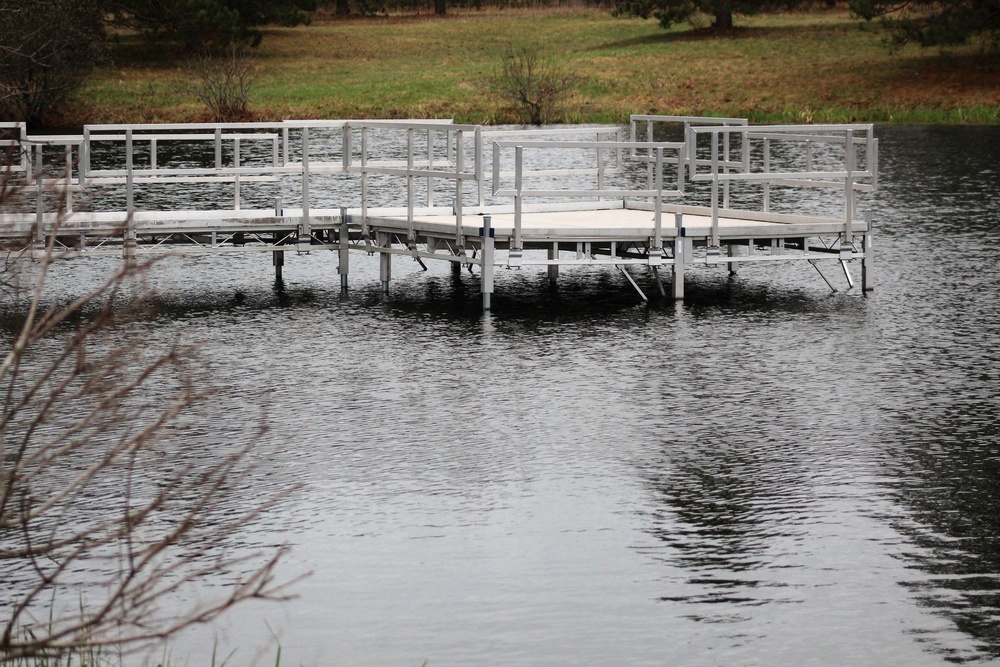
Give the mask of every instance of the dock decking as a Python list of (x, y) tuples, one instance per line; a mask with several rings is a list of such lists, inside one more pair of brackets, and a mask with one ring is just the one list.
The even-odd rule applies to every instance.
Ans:
[[(0, 210), (0, 238), (10, 247), (32, 247), (37, 253), (53, 242), (63, 256), (120, 253), (126, 257), (169, 252), (271, 252), (280, 279), (285, 252), (339, 251), (341, 286), (347, 288), (351, 250), (380, 254), (382, 289), (389, 290), (393, 254), (479, 268), (484, 308), (490, 309), (494, 268), (545, 266), (554, 282), (562, 265), (616, 265), (644, 300), (646, 296), (627, 268), (646, 266), (662, 295), (683, 299), (685, 271), (697, 265), (722, 265), (734, 274), (741, 263), (809, 261), (832, 288), (817, 264), (839, 262), (849, 287), (855, 286), (848, 263), (861, 263), (861, 289), (873, 289), (872, 220), (858, 200), (877, 189), (877, 145), (871, 125), (751, 126), (745, 120), (634, 115), (628, 128), (587, 128), (502, 131), (441, 121), (301, 121), (265, 124), (87, 126), (81, 136), (35, 137), (8, 123), (12, 184)], [(669, 291), (659, 272), (670, 269)]]

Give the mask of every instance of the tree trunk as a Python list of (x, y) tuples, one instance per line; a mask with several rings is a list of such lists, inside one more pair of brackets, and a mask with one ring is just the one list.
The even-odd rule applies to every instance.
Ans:
[(719, 0), (715, 5), (713, 28), (717, 30), (727, 30), (733, 28), (733, 12), (731, 0)]
[(436, 15), (446, 15), (446, 0), (434, 0), (434, 9)]
[(350, 5), (349, 0), (336, 0), (335, 5), (335, 15), (340, 16), (348, 16), (350, 13)]

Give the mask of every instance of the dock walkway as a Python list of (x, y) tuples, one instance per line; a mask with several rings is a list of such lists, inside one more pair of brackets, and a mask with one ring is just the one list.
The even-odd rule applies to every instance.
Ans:
[(347, 289), (351, 250), (379, 254), (382, 289), (389, 290), (393, 255), (452, 262), (454, 269), (478, 267), (484, 308), (489, 310), (496, 267), (545, 267), (554, 282), (562, 265), (616, 266), (644, 300), (646, 296), (628, 268), (645, 267), (662, 296), (683, 299), (685, 272), (697, 265), (719, 266), (734, 274), (742, 263), (807, 261), (833, 290), (833, 284), (818, 266), (839, 263), (850, 289), (855, 283), (848, 265), (859, 261), (861, 289), (873, 290), (872, 219), (858, 202), (877, 189), (878, 144), (871, 125), (756, 126), (739, 119), (633, 115), (629, 127), (591, 127), (506, 131), (442, 121), (287, 121), (280, 123), (86, 126), (80, 136), (31, 136), (22, 125), (5, 123), (9, 184), (0, 209), (0, 238), (8, 246), (42, 252), (51, 243), (66, 257), (116, 253), (128, 258), (157, 253), (272, 252), (276, 275), (280, 279), (286, 250), (304, 254), (325, 249), (339, 252), (341, 287)]

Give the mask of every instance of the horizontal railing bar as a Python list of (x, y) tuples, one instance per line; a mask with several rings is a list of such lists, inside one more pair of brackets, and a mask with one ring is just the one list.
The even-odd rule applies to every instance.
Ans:
[(631, 196), (640, 197), (652, 197), (657, 195), (668, 196), (682, 196), (682, 192), (675, 190), (609, 190), (605, 189), (599, 190), (545, 190), (523, 189), (519, 191), (512, 188), (496, 190), (493, 196), (504, 197), (522, 196), (541, 197), (625, 197)]
[(701, 116), (680, 116), (658, 115), (649, 115), (638, 114), (630, 116), (630, 121), (651, 121), (681, 123), (712, 123), (726, 125), (734, 124), (744, 126), (748, 125), (748, 120), (744, 118), (720, 118)]
[[(149, 177), (135, 178), (134, 183), (198, 183), (221, 182), (232, 182), (236, 181), (236, 175), (222, 176), (174, 176), (164, 175), (159, 177)], [(87, 183), (94, 185), (109, 185), (126, 183), (125, 177), (101, 177), (91, 178), (87, 177)], [(255, 182), (276, 182), (276, 177), (268, 175), (249, 175), (240, 177), (241, 183)]]
[[(842, 125), (779, 125), (751, 126), (754, 132), (796, 132), (808, 134), (822, 132), (833, 132), (860, 131), (867, 132), (872, 130), (874, 126), (870, 124), (844, 124)], [(747, 131), (745, 126), (691, 126), (689, 131), (699, 134), (709, 134), (713, 132), (728, 134)]]
[[(602, 170), (595, 168), (581, 168), (579, 169), (561, 169), (539, 170), (526, 170), (522, 171), (522, 176), (526, 178), (531, 177), (558, 176), (590, 176), (599, 174)], [(617, 169), (609, 166), (604, 169), (603, 173), (606, 175), (618, 175), (625, 172), (621, 169)], [(498, 175), (502, 178), (511, 178), (517, 175), (515, 171), (501, 171)]]
[(451, 121), (432, 120), (420, 121), (385, 121), (370, 120), (366, 121), (348, 121), (348, 125), (351, 130), (360, 130), (365, 128), (378, 129), (389, 129), (406, 130), (411, 129), (449, 131), (462, 131), (473, 132), (480, 126), (463, 124), (455, 124)]
[(76, 135), (56, 135), (34, 136), (30, 135), (20, 140), (15, 140), (16, 143), (38, 145), (58, 145), (62, 146), (69, 145), (80, 145), (83, 141), (83, 137)]
[[(789, 141), (808, 141), (820, 143), (827, 143), (842, 144), (846, 141), (844, 136), (840, 136), (827, 134), (823, 135), (811, 134), (771, 133), (765, 133), (749, 132), (745, 135), (751, 139), (767, 139)], [(863, 145), (868, 142), (867, 137), (854, 135), (852, 138), (853, 143)]]
[[(215, 141), (217, 136), (213, 133), (195, 134), (150, 134), (136, 133), (132, 134), (132, 140), (138, 142), (155, 141)], [(268, 140), (273, 141), (282, 137), (279, 133), (246, 133), (228, 134), (224, 133), (220, 135), (222, 140), (244, 139), (255, 140)], [(110, 141), (121, 142), (127, 140), (127, 136), (118, 134), (110, 135), (96, 135), (92, 134), (90, 139), (91, 143)]]
[(617, 126), (598, 126), (596, 127), (579, 128), (537, 129), (497, 129), (483, 130), (482, 134), (483, 138), (498, 136), (506, 136), (515, 135), (519, 136), (528, 135), (543, 135), (547, 136), (588, 134), (599, 133), (616, 133), (622, 129)]
[(518, 147), (527, 148), (591, 148), (614, 149), (637, 148), (661, 148), (675, 150), (681, 150), (687, 145), (683, 142), (595, 141), (536, 141), (496, 140), (494, 145), (504, 148), (514, 148)]
[(420, 169), (397, 169), (381, 167), (373, 168), (367, 165), (363, 166), (351, 166), (346, 168), (345, 171), (353, 173), (361, 173), (402, 176), (425, 177), (429, 177), (452, 180), (473, 180), (478, 178), (477, 174), (473, 172), (449, 172)]
[[(217, 129), (267, 129), (279, 131), (286, 127), (285, 122), (255, 122), (251, 123), (158, 123), (148, 124), (99, 124), (85, 125), (83, 130), (90, 131), (92, 136), (97, 132), (120, 131), (132, 130), (133, 132), (179, 130), (200, 130), (213, 132)], [(335, 121), (341, 124), (346, 121)]]
[(830, 172), (763, 172), (741, 173), (697, 174), (690, 180), (698, 182), (710, 182), (714, 180), (723, 181), (766, 181), (780, 179), (810, 178), (815, 179), (845, 179), (849, 176), (853, 178), (871, 178), (871, 173), (867, 171), (832, 171)]
[[(769, 185), (777, 186), (813, 188), (843, 189), (844, 185), (843, 181), (820, 181), (797, 179), (778, 179), (768, 181)], [(871, 184), (861, 183), (853, 183), (854, 190), (864, 192), (873, 192), (874, 188)]]

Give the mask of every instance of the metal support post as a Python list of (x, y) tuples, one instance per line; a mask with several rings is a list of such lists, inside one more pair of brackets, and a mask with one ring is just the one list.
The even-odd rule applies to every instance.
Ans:
[(340, 207), (340, 214), (341, 221), (339, 235), (339, 261), (338, 272), (340, 276), (341, 290), (345, 292), (348, 288), (349, 258), (349, 220), (346, 207)]
[(675, 216), (675, 223), (676, 235), (674, 238), (672, 274), (672, 295), (675, 300), (682, 300), (684, 297), (684, 271), (688, 258), (684, 247), (685, 243), (685, 239), (682, 235), (683, 231), (683, 223), (682, 225), (683, 214), (677, 213)]
[(284, 265), (284, 258), (285, 252), (281, 250), (272, 251), (272, 260), (275, 271), (275, 281), (279, 282), (283, 280), (282, 270)]
[(381, 284), (383, 293), (387, 294), (389, 290), (389, 283), (391, 279), (391, 253), (383, 251), (381, 249), (388, 250), (391, 246), (391, 238), (389, 234), (384, 232), (377, 232), (377, 246), (380, 250), (380, 272)]
[[(272, 252), (272, 260), (275, 271), (275, 279), (276, 283), (281, 283), (283, 279), (282, 272), (284, 261), (285, 252), (282, 250), (276, 250)], [(283, 214), (282, 201), (281, 197), (274, 198), (274, 212), (275, 218), (282, 218)], [(282, 233), (276, 230), (273, 234), (273, 245), (277, 245), (281, 241)]]
[[(557, 283), (559, 274), (559, 264), (548, 264), (548, 277), (551, 286), (555, 287)], [(558, 260), (559, 256), (559, 243), (554, 241), (550, 247), (549, 246), (547, 256), (550, 261)]]
[[(728, 262), (728, 270), (730, 276), (736, 276), (738, 272), (738, 263), (734, 262)], [(727, 253), (728, 257), (732, 257), (736, 256), (737, 252), (735, 244), (729, 243), (731, 244), (727, 244)]]
[(862, 239), (862, 250), (863, 254), (862, 265), (862, 291), (870, 291), (874, 289), (874, 274), (873, 265), (874, 261), (873, 248), (872, 211), (869, 209), (864, 212), (866, 226), (866, 230)]
[(494, 232), (491, 225), (491, 216), (486, 214), (483, 218), (483, 227), (479, 230), (482, 238), (481, 271), (481, 289), (484, 311), (491, 311), (491, 297), (494, 290)]

